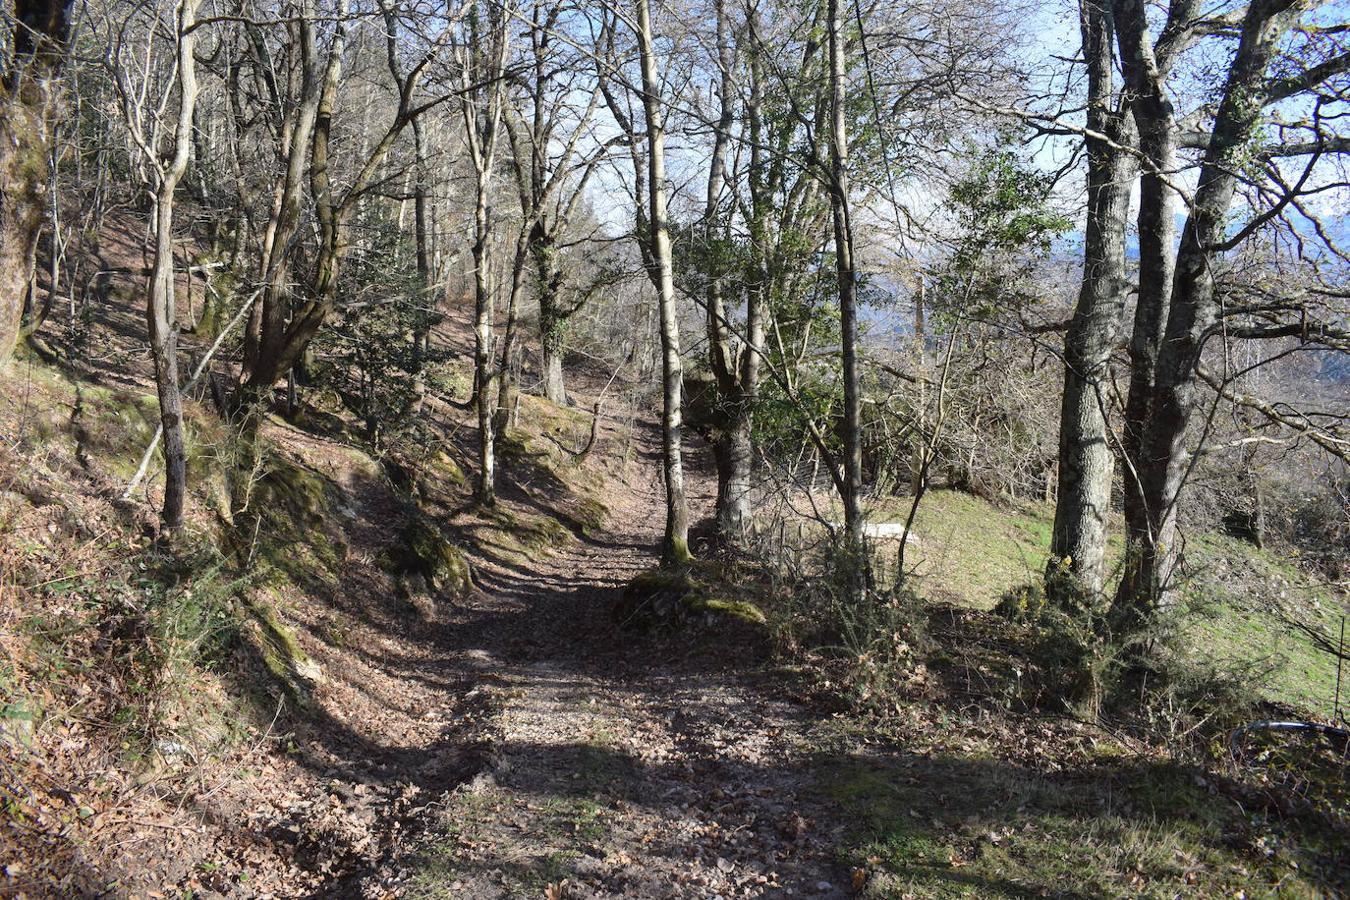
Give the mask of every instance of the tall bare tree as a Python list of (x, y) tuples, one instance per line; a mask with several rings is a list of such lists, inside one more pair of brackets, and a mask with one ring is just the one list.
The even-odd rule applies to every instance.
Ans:
[[(448, 98), (444, 93), (424, 97), (418, 92), (424, 75), (449, 33), (448, 27), (441, 30), (405, 69), (395, 34), (387, 38), (388, 67), (392, 73), (394, 105), (381, 133), (351, 161), (353, 173), (343, 191), (334, 188), (332, 126), (344, 87), (342, 73), (352, 15), (347, 0), (338, 0), (332, 16), (320, 16), (312, 0), (304, 0), (295, 26), (299, 36), (298, 98), (280, 130), (286, 168), (275, 193), (270, 218), (265, 230), (260, 275), (265, 288), (246, 331), (244, 359), (245, 401), (252, 403), (295, 365), (316, 333), (336, 307), (340, 269), (351, 247), (350, 218), (379, 180), (383, 166), (399, 138), (412, 121)], [(313, 201), (318, 237), (311, 288), (303, 298), (293, 296), (289, 274), (302, 219), (303, 190), (307, 185)], [(321, 52), (317, 30), (323, 24), (332, 24), (325, 52)], [(387, 7), (382, 9), (387, 26), (393, 20)], [(448, 12), (451, 22), (457, 11)]]
[[(1126, 237), (1131, 189), (1137, 165), (1133, 150), (1135, 135), (1133, 120), (1115, 85), (1114, 16), (1108, 0), (1084, 0), (1080, 5), (1080, 26), (1087, 73), (1087, 211), (1084, 235), (1084, 266), (1076, 307), (1065, 341), (1065, 382), (1061, 409), (1057, 500), (1051, 547), (1051, 588), (1101, 598), (1105, 576), (1105, 557), (1115, 455), (1108, 419), (1110, 362), (1118, 340), (1129, 287), (1126, 276)], [(1059, 575), (1066, 563), (1073, 580), (1068, 585)]]
[(846, 111), (848, 89), (843, 10), (839, 0), (827, 0), (827, 14), (831, 125), (830, 130), (830, 192), (841, 329), (841, 360), (844, 400), (842, 429), (844, 480), (843, 499), (845, 531), (850, 542), (861, 542), (862, 510), (861, 396), (858, 364), (857, 273), (855, 262), (854, 232), (850, 202), (848, 137)]
[[(171, 531), (182, 527), (186, 490), (186, 462), (177, 353), (178, 325), (174, 255), (174, 217), (177, 187), (186, 173), (193, 146), (194, 111), (198, 94), (195, 53), (196, 41), (196, 13), (198, 0), (180, 0), (169, 13), (174, 41), (174, 77), (166, 80), (163, 99), (153, 109), (144, 101), (148, 93), (125, 83), (125, 72), (137, 70), (135, 65), (119, 65), (117, 73), (128, 129), (144, 157), (152, 176), (153, 206), (153, 255), (146, 311), (160, 412), (165, 478), (162, 524)], [(155, 110), (168, 107), (168, 96), (176, 93), (177, 114), (163, 144), (156, 138), (161, 132)], [(160, 25), (160, 12), (156, 10), (147, 30), (148, 47), (139, 48), (141, 52), (153, 53), (154, 32)], [(121, 52), (134, 52), (136, 48), (118, 47)], [(119, 52), (118, 62), (126, 61)]]
[(496, 387), (498, 374), (494, 357), (495, 329), (495, 303), (489, 268), (492, 263), (492, 197), (505, 93), (504, 75), (509, 49), (510, 10), (491, 0), (473, 4), (466, 15), (463, 39), (456, 48), (461, 76), (460, 106), (474, 179), (473, 263), (474, 267), (474, 361), (476, 405), (479, 431), (479, 469), (475, 492), (478, 503), (491, 506), (495, 501), (495, 406), (499, 399)]
[(557, 0), (531, 3), (528, 51), (522, 63), (524, 85), (512, 94), (513, 103), (506, 110), (505, 121), (521, 214), (520, 264), (530, 266), (539, 308), (539, 332), (543, 389), (548, 400), (560, 405), (567, 403), (563, 359), (567, 324), (593, 294), (585, 288), (568, 296), (564, 244), (592, 179), (613, 141), (596, 141), (591, 133), (602, 99), (597, 81), (590, 80), (590, 67), (581, 64), (573, 42), (560, 32), (566, 24), (570, 4)]
[(690, 558), (688, 543), (688, 511), (684, 485), (681, 442), (683, 383), (679, 325), (677, 317), (668, 211), (665, 159), (665, 120), (649, 0), (636, 0), (636, 20), (633, 25), (637, 40), (641, 75), (641, 97), (646, 130), (647, 232), (638, 236), (649, 244), (647, 255), (649, 274), (658, 296), (662, 358), (663, 409), (662, 414), (663, 471), (666, 491), (666, 523), (662, 547), (663, 564), (674, 566), (684, 565)]
[[(1114, 609), (1126, 628), (1152, 620), (1152, 613), (1175, 598), (1182, 545), (1177, 524), (1178, 502), (1194, 464), (1193, 427), (1201, 406), (1200, 388), (1206, 342), (1223, 334), (1273, 337), (1297, 332), (1343, 341), (1346, 333), (1342, 322), (1311, 323), (1305, 306), (1294, 323), (1234, 321), (1223, 307), (1216, 276), (1222, 256), (1290, 209), (1302, 210), (1301, 195), (1340, 187), (1341, 179), (1318, 176), (1318, 159), (1350, 149), (1331, 116), (1324, 119), (1320, 109), (1343, 95), (1344, 85), (1336, 83), (1350, 67), (1350, 54), (1336, 42), (1309, 42), (1295, 33), (1303, 16), (1319, 4), (1294, 0), (1259, 0), (1200, 30), (1192, 3), (1176, 3), (1158, 44), (1192, 42), (1198, 34), (1234, 35), (1238, 44), (1225, 71), (1209, 126), (1187, 140), (1203, 149), (1196, 188), (1188, 200), (1188, 216), (1174, 258), (1169, 246), (1149, 249), (1141, 242), (1141, 315), (1145, 315), (1147, 358), (1134, 360), (1152, 365), (1131, 382), (1130, 425), (1137, 443), (1136, 476), (1126, 490), (1128, 530), (1126, 567)], [(1132, 26), (1122, 32), (1122, 52), (1136, 85), (1135, 113), (1142, 133), (1155, 135), (1144, 149), (1146, 164), (1162, 178), (1171, 177), (1172, 152), (1182, 136), (1157, 83), (1162, 69), (1151, 55), (1142, 8), (1122, 2), (1122, 15)], [(1252, 216), (1234, 231), (1231, 210), (1239, 188), (1252, 183), (1251, 164), (1266, 164)], [(1262, 147), (1272, 107), (1284, 101), (1301, 102), (1313, 110), (1303, 122), (1288, 128), (1276, 119), (1276, 142)], [(1167, 214), (1167, 206), (1157, 198), (1141, 205), (1141, 230), (1155, 228), (1152, 220)], [(1298, 174), (1288, 179), (1272, 161), (1294, 156), (1304, 159)], [(1282, 139), (1285, 132), (1308, 132), (1309, 141)], [(1146, 196), (1166, 195), (1169, 185), (1153, 188)], [(1314, 34), (1318, 27), (1311, 23), (1302, 34)]]
[[(750, 51), (750, 93), (743, 114), (749, 132), (749, 213), (754, 273), (730, 272), (718, 248), (730, 242), (730, 226), (737, 204), (738, 183), (727, 181), (738, 110), (736, 75), (738, 64), (733, 26), (725, 2), (715, 1), (715, 64), (718, 106), (709, 160), (702, 240), (710, 249), (706, 261), (705, 313), (709, 363), (717, 395), (711, 409), (711, 442), (718, 475), (715, 521), (722, 542), (734, 545), (742, 540), (750, 523), (754, 456), (752, 416), (758, 390), (769, 292), (768, 273), (770, 203), (766, 189), (765, 117), (763, 107), (763, 64), (757, 47)], [(745, 297), (743, 333), (733, 328), (730, 309), (737, 293)], [(750, 10), (746, 30), (753, 31), (756, 12)]]

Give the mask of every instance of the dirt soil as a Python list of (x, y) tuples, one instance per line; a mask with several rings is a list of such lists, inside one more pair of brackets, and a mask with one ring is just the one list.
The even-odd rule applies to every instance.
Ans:
[(611, 496), (611, 522), (605, 534), (536, 559), (527, 571), (480, 561), (481, 591), (451, 617), (456, 646), (437, 663), (442, 677), (472, 687), (465, 696), (441, 699), (447, 709), (470, 700), (485, 765), (449, 794), (423, 837), (359, 883), (367, 897), (405, 891), (414, 896), (480, 897), (539, 896), (594, 897), (668, 897), (845, 896), (830, 851), (841, 824), (805, 797), (803, 710), (761, 686), (751, 667), (739, 667), (712, 635), (704, 646), (683, 638), (670, 643), (615, 631), (609, 611), (627, 579), (655, 563), (663, 502), (651, 463)]
[[(755, 653), (723, 644), (713, 632), (677, 636), (639, 636), (617, 629), (610, 612), (627, 580), (656, 563), (663, 509), (652, 427), (639, 425), (639, 456), (606, 486), (610, 517), (603, 533), (564, 541), (527, 561), (488, 551), (470, 552), (477, 588), (463, 601), (409, 610), (389, 585), (356, 564), (329, 609), (289, 605), (306, 649), (326, 674), (313, 696), (314, 708), (289, 723), (288, 752), (262, 762), (277, 771), (225, 790), (229, 810), (250, 809), (244, 834), (262, 837), (262, 847), (239, 846), (239, 833), (222, 836), (240, 849), (216, 879), (190, 878), (201, 888), (231, 896), (651, 897), (847, 896), (832, 852), (844, 825), (808, 795), (806, 713), (757, 673)], [(392, 516), (384, 490), (352, 484), (354, 522), (371, 524), (352, 546), (374, 548), (391, 529), (374, 527)], [(710, 501), (700, 453), (692, 457), (695, 503)], [(324, 638), (339, 620), (345, 632), (337, 645)], [(461, 510), (451, 520), (462, 528), (474, 515)]]
[[(246, 731), (203, 752), (166, 730), (147, 759), (130, 760), (105, 726), (129, 685), (110, 682), (89, 702), (52, 697), (45, 723), (21, 741), (0, 741), (9, 797), (18, 808), (0, 845), (0, 896), (215, 897), (627, 897), (844, 896), (847, 874), (832, 854), (843, 824), (808, 795), (806, 713), (760, 670), (761, 654), (708, 628), (673, 637), (636, 635), (616, 627), (610, 612), (626, 581), (655, 564), (664, 514), (656, 428), (618, 399), (607, 404), (600, 441), (587, 467), (609, 512), (601, 529), (577, 527), (556, 487), (505, 470), (502, 503), (509, 517), (552, 515), (566, 526), (546, 549), (510, 553), (489, 541), (461, 540), (474, 572), (475, 589), (461, 599), (406, 598), (380, 563), (409, 507), (369, 458), (340, 441), (273, 420), (265, 432), (286, 458), (328, 476), (342, 488), (345, 541), (333, 583), (274, 588), (275, 607), (319, 672), (306, 696), (297, 698), (271, 684), (257, 654), (245, 646), (216, 674), (179, 687)], [(15, 381), (4, 396), (7, 421), (48, 409), (52, 421), (42, 456), (6, 460), (7, 519), (16, 534), (41, 534), (50, 570), (81, 569), (89, 584), (110, 583), (150, 545), (155, 495), (130, 510), (116, 499), (122, 480), (84, 450), (75, 382), (110, 384), (137, 394), (151, 389), (132, 331), (117, 320), (95, 326), (107, 352), (75, 358), (62, 379)], [(450, 535), (467, 536), (486, 522), (455, 492), (434, 484), (428, 509)], [(687, 474), (696, 515), (709, 512), (713, 483), (706, 449), (693, 447)], [(471, 446), (472, 435), (451, 407), (437, 403), (432, 412), (440, 438)], [(86, 645), (71, 637), (66, 653), (94, 658), (108, 623), (91, 621)], [(5, 629), (16, 636), (25, 605), (15, 595)], [(132, 529), (114, 554), (106, 536)], [(604, 380), (576, 378), (580, 393)], [(20, 570), (34, 558), (16, 544)], [(46, 598), (57, 614), (69, 597)], [(51, 342), (61, 348), (72, 336), (60, 331)], [(115, 303), (106, 317), (132, 313)]]

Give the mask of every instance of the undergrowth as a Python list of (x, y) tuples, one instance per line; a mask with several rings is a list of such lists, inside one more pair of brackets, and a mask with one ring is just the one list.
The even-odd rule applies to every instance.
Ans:
[(786, 657), (800, 659), (820, 670), (820, 685), (857, 709), (883, 711), (891, 706), (895, 696), (923, 681), (926, 670), (924, 659), (928, 646), (922, 602), (905, 578), (897, 578), (882, 588), (866, 575), (863, 560), (872, 560), (872, 548), (851, 546), (842, 538), (822, 543), (813, 559), (798, 558), (793, 569), (770, 572), (768, 613), (778, 648)]

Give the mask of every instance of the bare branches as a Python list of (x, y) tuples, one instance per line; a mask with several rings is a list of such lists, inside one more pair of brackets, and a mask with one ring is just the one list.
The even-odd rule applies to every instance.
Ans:
[(1324, 417), (1315, 418), (1283, 404), (1274, 404), (1235, 389), (1230, 382), (1213, 374), (1203, 366), (1197, 366), (1197, 376), (1226, 400), (1259, 413), (1272, 423), (1279, 425), (1307, 438), (1329, 453), (1345, 461), (1350, 461), (1350, 436), (1345, 432), (1350, 415), (1338, 417), (1329, 421)]

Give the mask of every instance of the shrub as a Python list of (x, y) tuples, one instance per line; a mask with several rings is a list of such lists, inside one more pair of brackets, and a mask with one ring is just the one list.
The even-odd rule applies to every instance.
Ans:
[(869, 547), (849, 547), (841, 541), (831, 541), (824, 546), (819, 560), (779, 586), (780, 600), (771, 613), (779, 650), (812, 658), (823, 664), (824, 684), (854, 706), (878, 712), (891, 708), (897, 694), (923, 680), (926, 670), (923, 660), (927, 645), (924, 610), (918, 595), (902, 577), (884, 591), (871, 586), (859, 587)]
[(1052, 563), (1047, 578), (1052, 588), (1047, 592), (1046, 581), (1038, 581), (1010, 591), (1001, 598), (995, 608), (995, 613), (1027, 628), (1023, 652), (1029, 665), (1023, 683), (1023, 700), (1030, 705), (1060, 705), (1093, 718), (1099, 714), (1120, 649), (1111, 641), (1106, 620), (1067, 583), (1068, 567), (1065, 563)]

